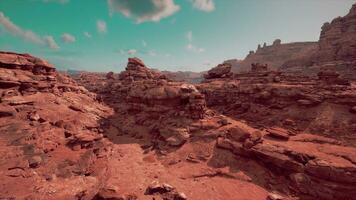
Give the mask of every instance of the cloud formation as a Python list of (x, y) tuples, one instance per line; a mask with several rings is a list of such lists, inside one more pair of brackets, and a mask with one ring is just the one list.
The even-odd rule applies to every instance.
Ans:
[(42, 37), (30, 30), (25, 30), (14, 23), (7, 17), (5, 16), (3, 12), (0, 12), (0, 25), (8, 32), (14, 36), (21, 38), (26, 41), (39, 45), (47, 46), (52, 49), (59, 49), (59, 47), (52, 36), (46, 36)]
[(44, 40), (47, 45), (52, 49), (59, 49), (59, 47), (52, 36), (44, 36)]
[(107, 31), (107, 26), (105, 21), (101, 20), (97, 20), (97, 31), (100, 33), (106, 33)]
[(213, 0), (190, 0), (195, 8), (206, 12), (211, 12), (211, 11), (215, 10), (215, 5)]
[(179, 5), (175, 4), (174, 0), (143, 0), (145, 1), (139, 0), (108, 0), (109, 7), (110, 13), (119, 12), (125, 16), (129, 18), (135, 19), (137, 23), (147, 22), (148, 21), (152, 21), (156, 22), (162, 19), (170, 16), (179, 11), (180, 7)]
[(62, 34), (61, 38), (64, 43), (72, 43), (76, 41), (76, 38), (72, 35), (68, 33), (63, 33), (65, 34)]

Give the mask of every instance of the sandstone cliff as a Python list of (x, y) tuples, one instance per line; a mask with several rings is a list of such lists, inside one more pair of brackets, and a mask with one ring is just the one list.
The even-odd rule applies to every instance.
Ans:
[(338, 71), (344, 77), (349, 79), (356, 80), (356, 4), (354, 4), (347, 16), (335, 18), (331, 23), (326, 23), (323, 25), (318, 44), (318, 48), (312, 53), (310, 55), (291, 60), (283, 64), (281, 70), (298, 71), (305, 74), (317, 73), (321, 69), (330, 69)]
[(283, 65), (283, 64), (289, 60), (296, 59), (306, 56), (317, 49), (317, 42), (302, 42), (290, 43), (282, 44), (280, 40), (276, 40), (273, 44), (269, 46), (265, 45), (261, 47), (260, 44), (257, 49), (256, 52), (252, 51), (249, 54), (244, 60), (235, 64), (232, 69), (233, 72), (247, 72), (250, 68), (252, 63), (259, 63), (268, 64), (271, 69), (277, 69)]

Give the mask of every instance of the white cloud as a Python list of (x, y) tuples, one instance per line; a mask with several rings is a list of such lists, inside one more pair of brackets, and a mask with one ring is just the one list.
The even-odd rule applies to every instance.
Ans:
[(107, 26), (105, 21), (101, 20), (97, 20), (97, 31), (100, 33), (106, 33), (107, 31)]
[(84, 36), (88, 38), (92, 38), (92, 35), (88, 32), (83, 32)]
[(213, 0), (190, 0), (192, 3), (194, 7), (198, 9), (206, 12), (210, 12), (214, 10), (215, 10), (215, 5)]
[(12, 22), (9, 18), (4, 15), (4, 13), (0, 12), (0, 25), (4, 27), (5, 30), (14, 36), (20, 37), (21, 38), (26, 41), (39, 45), (47, 46), (52, 49), (58, 49), (59, 47), (56, 43), (52, 36), (46, 36), (42, 37), (30, 30), (25, 30)]
[(63, 42), (68, 43), (72, 43), (76, 41), (76, 38), (72, 35), (68, 33), (63, 33), (65, 34), (62, 34), (61, 38)]
[(52, 36), (45, 36), (44, 39), (47, 45), (52, 49), (59, 49), (59, 47)]
[(115, 12), (119, 12), (125, 16), (131, 18), (135, 19), (137, 23), (140, 23), (148, 21), (152, 21), (156, 22), (162, 19), (170, 16), (180, 10), (180, 6), (175, 4), (174, 0), (117, 0), (108, 0), (109, 8), (111, 13)]
[(186, 34), (186, 38), (187, 38), (189, 42), (192, 42), (193, 38), (193, 34), (192, 31), (188, 31)]

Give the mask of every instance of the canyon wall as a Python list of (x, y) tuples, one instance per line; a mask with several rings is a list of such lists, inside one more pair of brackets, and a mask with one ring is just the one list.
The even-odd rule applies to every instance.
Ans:
[(245, 59), (233, 65), (232, 72), (244, 72), (249, 71), (252, 63), (259, 63), (268, 64), (271, 69), (277, 69), (289, 60), (296, 59), (306, 56), (313, 52), (317, 49), (317, 42), (302, 42), (290, 43), (282, 44), (280, 40), (276, 40), (272, 45), (268, 46), (266, 44), (262, 47), (259, 45), (256, 51), (257, 52), (251, 51)]

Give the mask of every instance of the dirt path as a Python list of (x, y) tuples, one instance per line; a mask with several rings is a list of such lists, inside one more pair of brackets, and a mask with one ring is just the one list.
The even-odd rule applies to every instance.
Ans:
[[(228, 151), (221, 155), (214, 147), (213, 142), (208, 143), (202, 142), (188, 143), (176, 151), (167, 154), (158, 156), (154, 151), (146, 152), (140, 146), (141, 141), (127, 136), (108, 136), (114, 143), (113, 155), (109, 163), (111, 176), (108, 181), (107, 187), (116, 189), (119, 194), (128, 195), (132, 194), (138, 197), (138, 199), (153, 199), (153, 196), (148, 196), (144, 195), (147, 186), (154, 181), (158, 181), (161, 183), (167, 183), (177, 188), (178, 192), (183, 192), (189, 199), (200, 200), (219, 200), (223, 199), (228, 200), (265, 200), (268, 194), (265, 189), (252, 182), (253, 178), (236, 168), (232, 169), (225, 165), (232, 165), (234, 161)], [(245, 163), (245, 168), (250, 163)], [(220, 164), (220, 168), (215, 166)], [(236, 162), (236, 166), (240, 165)]]

